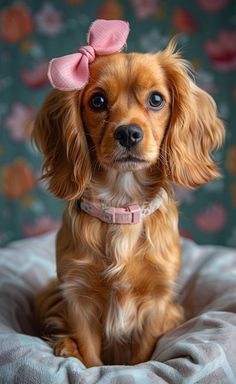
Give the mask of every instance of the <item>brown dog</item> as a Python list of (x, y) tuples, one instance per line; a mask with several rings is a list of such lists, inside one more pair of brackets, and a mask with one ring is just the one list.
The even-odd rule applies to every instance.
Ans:
[[(50, 93), (41, 109), (35, 124), (34, 138), (39, 149), (44, 155), (44, 177), (49, 183), (49, 189), (53, 194), (67, 202), (63, 217), (62, 226), (57, 236), (56, 252), (57, 264), (57, 280), (51, 283), (36, 299), (36, 313), (41, 325), (43, 334), (50, 340), (56, 355), (77, 357), (88, 367), (110, 363), (126, 363), (135, 364), (149, 359), (154, 349), (157, 339), (167, 331), (183, 322), (184, 316), (182, 307), (174, 302), (173, 298), (176, 278), (180, 268), (180, 251), (178, 227), (178, 215), (171, 187), (172, 181), (190, 189), (199, 186), (219, 176), (217, 168), (211, 157), (211, 152), (222, 144), (224, 133), (222, 122), (217, 118), (215, 102), (207, 93), (197, 87), (189, 76), (188, 66), (179, 53), (175, 53), (173, 40), (164, 51), (155, 54), (119, 53), (98, 57), (90, 66), (90, 81), (83, 90), (67, 92), (55, 90)], [(81, 195), (89, 201), (96, 201), (109, 207), (126, 207), (131, 204), (148, 205), (159, 195), (160, 207), (135, 224), (109, 224), (81, 210)]]

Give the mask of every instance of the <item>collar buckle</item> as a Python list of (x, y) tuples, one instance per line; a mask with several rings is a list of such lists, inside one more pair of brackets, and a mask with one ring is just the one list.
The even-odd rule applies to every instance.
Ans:
[(138, 224), (140, 222), (141, 218), (141, 212), (140, 208), (138, 204), (134, 204), (127, 207), (127, 208), (131, 214), (131, 219), (130, 223), (133, 224)]
[(103, 217), (104, 221), (108, 223), (119, 224), (138, 224), (140, 221), (141, 217), (141, 213), (139, 205), (135, 204), (134, 204), (124, 208), (116, 208), (112, 207), (108, 209), (103, 212)]

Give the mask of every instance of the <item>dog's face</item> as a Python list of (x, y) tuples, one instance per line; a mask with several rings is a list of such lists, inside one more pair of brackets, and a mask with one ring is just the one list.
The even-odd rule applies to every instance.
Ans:
[(94, 144), (98, 161), (104, 168), (115, 168), (121, 172), (146, 168), (157, 162), (159, 156), (161, 144), (169, 121), (171, 108), (171, 96), (166, 77), (155, 55), (129, 54), (118, 54), (105, 57), (100, 57), (92, 64), (90, 69), (91, 81), (84, 91), (82, 97), (82, 116), (83, 122)]
[(187, 65), (178, 53), (174, 53), (174, 45), (172, 41), (164, 51), (153, 54), (128, 54), (120, 53), (96, 58), (90, 66), (90, 76), (88, 85), (81, 91), (64, 92), (55, 90), (48, 96), (35, 123), (34, 138), (39, 148), (44, 155), (44, 177), (48, 179), (50, 191), (58, 197), (69, 200), (79, 197), (87, 186), (97, 169), (103, 169), (106, 173), (111, 168), (121, 172), (131, 171), (136, 172), (157, 167), (163, 178), (191, 188), (201, 185), (218, 176), (217, 166), (211, 157), (211, 152), (221, 145), (224, 135), (223, 123), (218, 119), (214, 101), (208, 94), (196, 86), (189, 76)]

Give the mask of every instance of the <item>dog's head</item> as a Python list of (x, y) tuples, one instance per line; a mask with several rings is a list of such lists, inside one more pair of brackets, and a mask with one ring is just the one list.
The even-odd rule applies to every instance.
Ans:
[(90, 75), (89, 82), (83, 90), (66, 92), (55, 90), (51, 92), (42, 107), (35, 124), (34, 140), (45, 157), (44, 166), (44, 176), (49, 182), (49, 189), (57, 196), (64, 199), (78, 198), (88, 185), (94, 172), (100, 167), (105, 170), (115, 169), (119, 172), (131, 171), (135, 172), (157, 166), (164, 177), (186, 187), (196, 187), (218, 176), (217, 167), (211, 157), (211, 152), (222, 144), (224, 133), (223, 125), (217, 116), (215, 103), (209, 95), (194, 84), (189, 75), (188, 67), (185, 61), (181, 59), (180, 54), (174, 52), (173, 40), (164, 51), (155, 54), (121, 53), (98, 57), (90, 66)]

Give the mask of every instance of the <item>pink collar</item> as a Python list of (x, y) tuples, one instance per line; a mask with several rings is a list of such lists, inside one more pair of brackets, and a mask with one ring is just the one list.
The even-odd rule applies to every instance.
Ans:
[(80, 209), (90, 215), (97, 218), (106, 223), (111, 224), (136, 224), (140, 223), (142, 219), (152, 214), (159, 208), (163, 201), (166, 192), (162, 187), (159, 192), (155, 198), (150, 202), (145, 202), (141, 205), (137, 204), (133, 204), (128, 206), (124, 208), (116, 207), (107, 207), (103, 202), (99, 201), (89, 201), (86, 197), (82, 197), (79, 202)]

